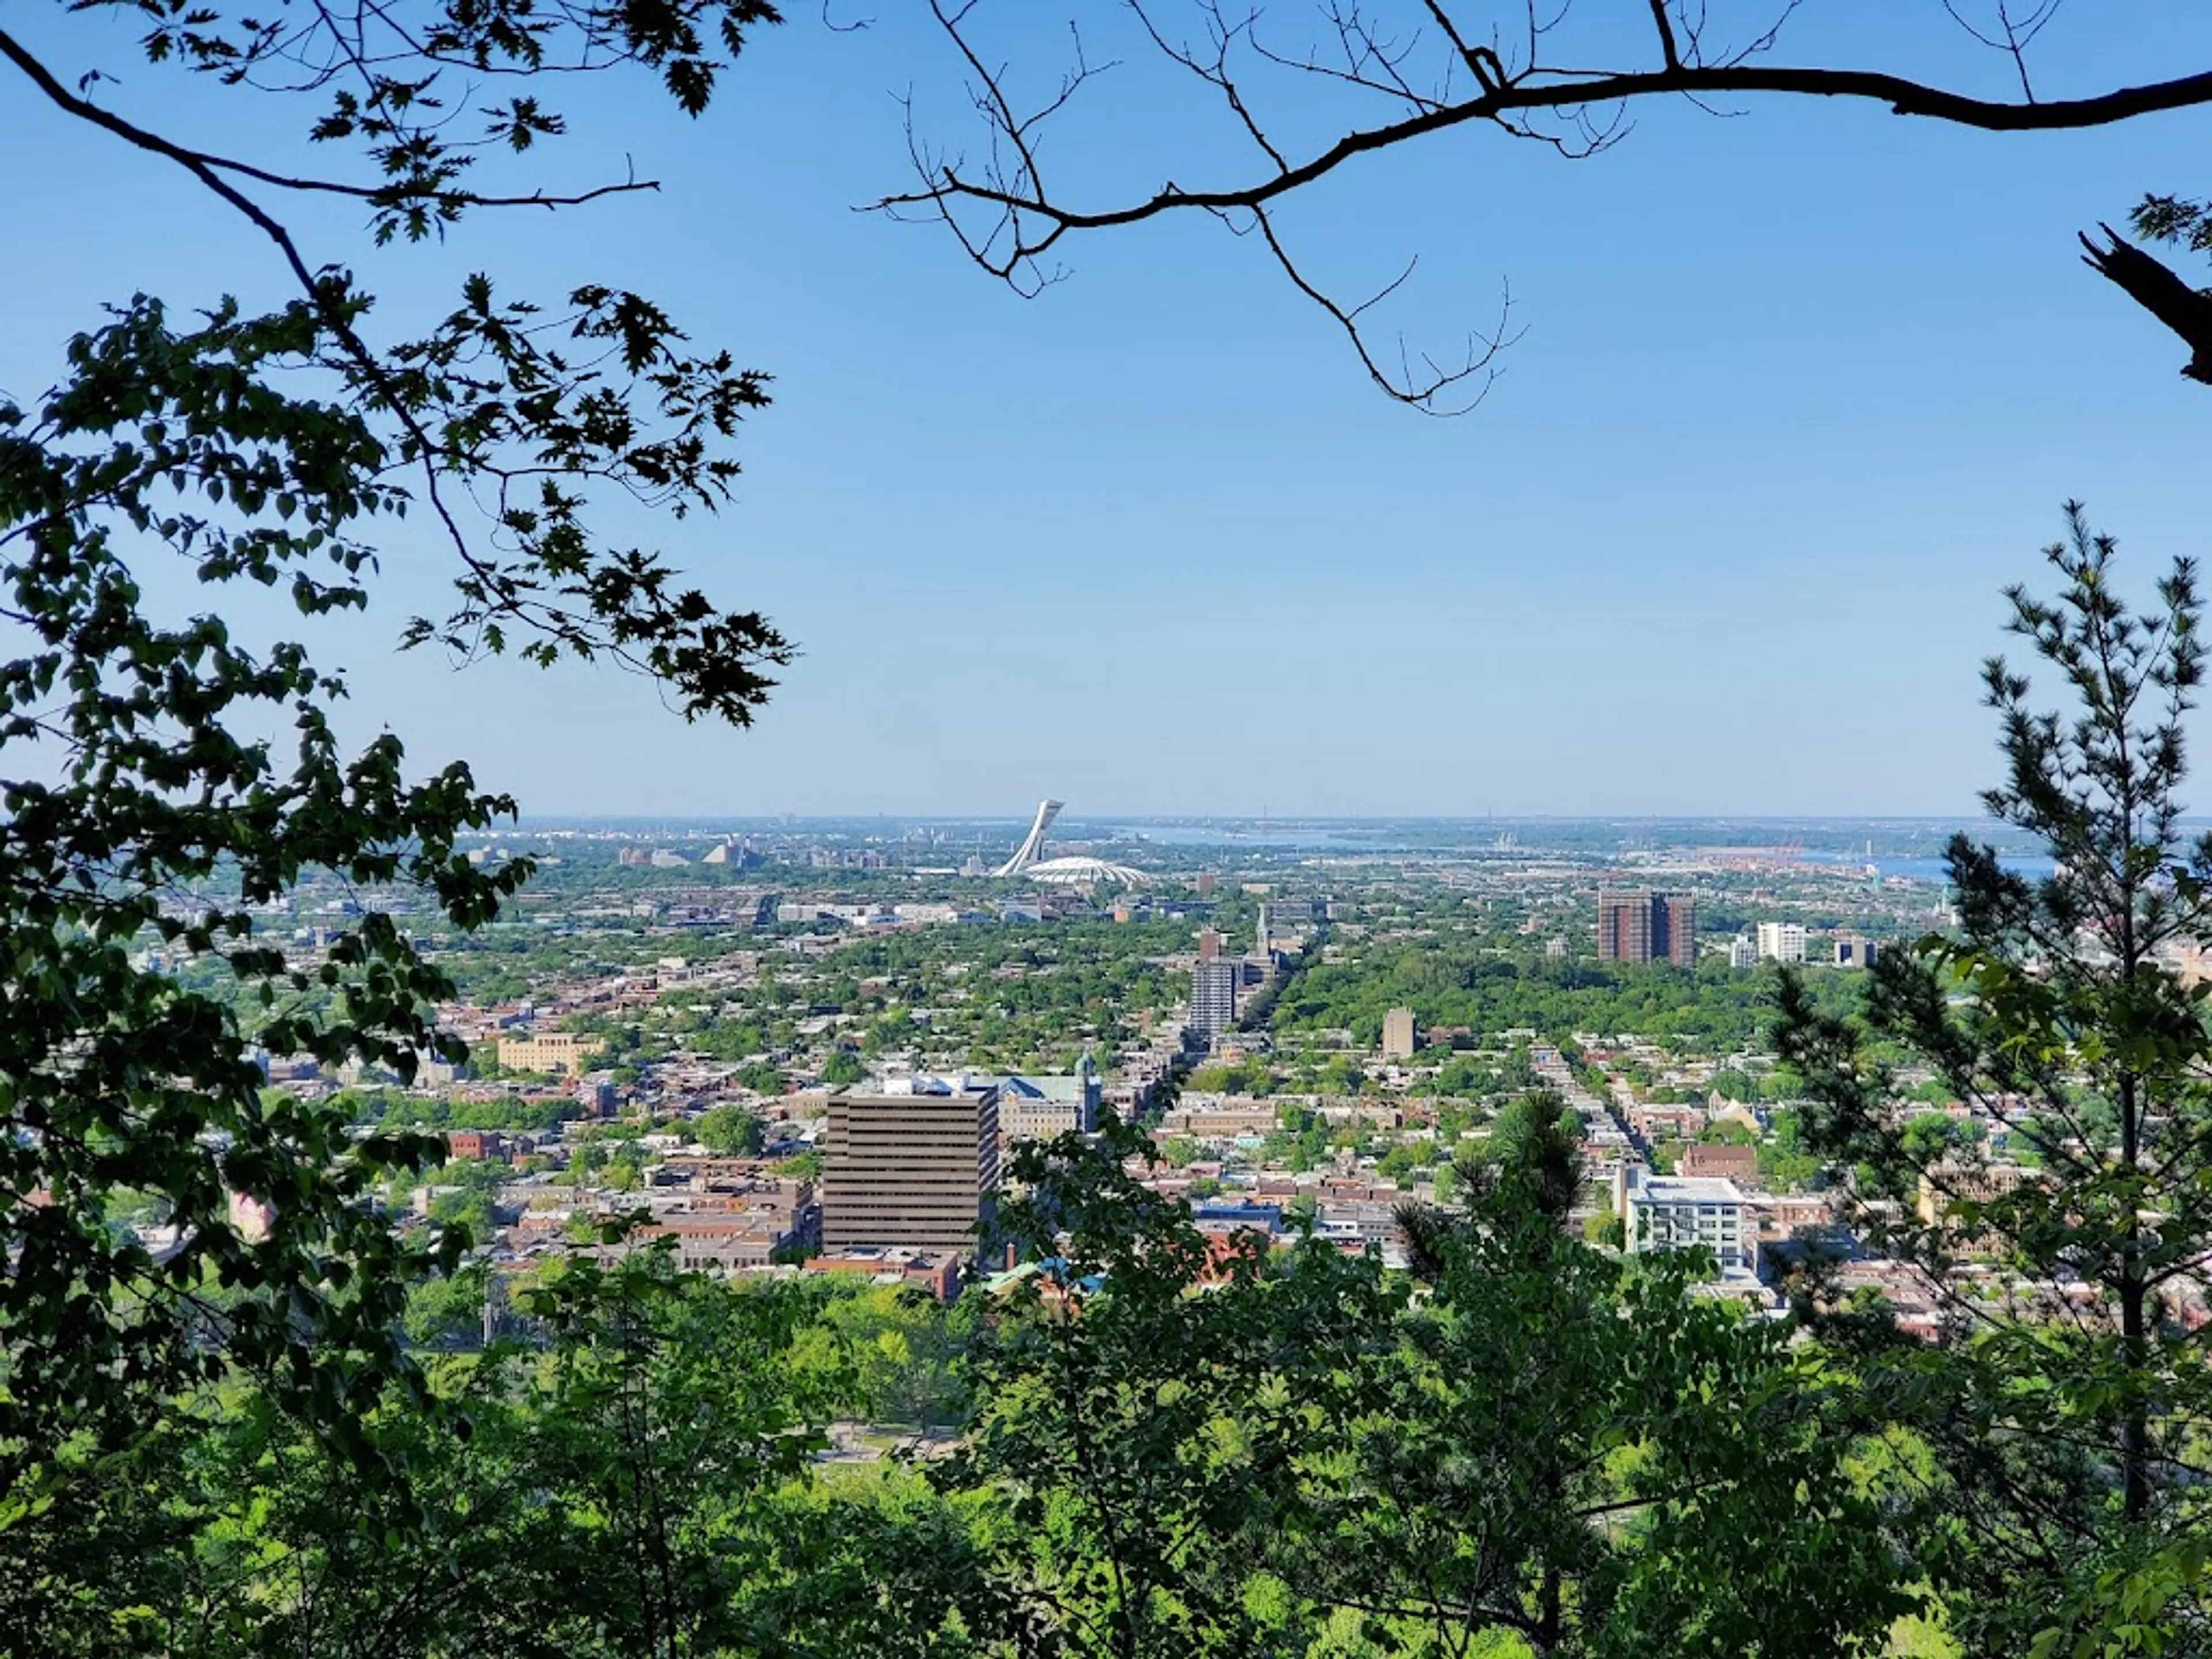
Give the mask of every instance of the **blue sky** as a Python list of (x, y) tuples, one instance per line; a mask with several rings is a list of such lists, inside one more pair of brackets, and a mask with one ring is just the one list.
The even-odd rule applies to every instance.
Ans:
[[(1510, 278), (1524, 334), (1484, 407), (1458, 420), (1425, 420), (1376, 395), (1329, 326), (1244, 245), (1198, 218), (1070, 244), (1071, 281), (1024, 302), (972, 270), (943, 234), (852, 210), (907, 179), (896, 89), (915, 87), (925, 131), (959, 136), (955, 70), (907, 0), (878, 0), (869, 30), (831, 34), (807, 11), (758, 39), (706, 120), (687, 124), (638, 84), (590, 91), (556, 175), (581, 180), (635, 158), (666, 190), (568, 216), (475, 219), (447, 247), (367, 253), (343, 216), (295, 215), (316, 257), (355, 259), (394, 319), (430, 314), (471, 268), (547, 293), (589, 278), (639, 288), (775, 378), (775, 404), (746, 433), (740, 501), (670, 542), (722, 598), (769, 611), (805, 653), (750, 732), (684, 726), (645, 685), (610, 671), (470, 667), (391, 652), (392, 631), (442, 574), (433, 547), (392, 544), (389, 601), (318, 648), (351, 671), (362, 729), (388, 723), (424, 763), (464, 754), (534, 813), (1006, 812), (1052, 793), (1078, 812), (1817, 813), (1963, 811), (1995, 769), (1977, 665), (2001, 640), (2002, 586), (2037, 577), (2064, 496), (2085, 497), (2144, 586), (2173, 554), (2198, 552), (2212, 394), (2178, 377), (2185, 350), (2075, 261), (2072, 234), (2154, 189), (2206, 191), (2204, 112), (2081, 135), (2000, 138), (1899, 120), (1873, 109), (1761, 103), (1737, 119), (1650, 107), (1625, 143), (1585, 163), (1474, 134), (1376, 159), (1293, 210), (1285, 227), (1349, 286), (1423, 258), (1397, 316), (1417, 344), (1486, 319)], [(34, 393), (99, 298), (283, 294), (264, 249), (161, 166), (34, 106), (20, 87), (0, 103), (0, 153), (42, 160), (0, 177), (9, 224), (0, 387)], [(1164, 154), (1220, 155), (1136, 61), (1101, 82), (1061, 138), (1070, 188), (1106, 198), (1157, 182)], [(2044, 42), (2049, 94), (2155, 76), (2212, 57), (2212, 26), (2160, 4), (2064, 10)], [(1808, 6), (1799, 56), (1877, 58), (1999, 93), (2005, 67), (1958, 40), (1936, 5), (1844, 6)], [(104, 100), (213, 143), (283, 143), (283, 126), (88, 44), (82, 25), (40, 18), (33, 36), (71, 76), (98, 62), (123, 76)], [(1017, 56), (1056, 69), (1050, 20), (1004, 0)]]

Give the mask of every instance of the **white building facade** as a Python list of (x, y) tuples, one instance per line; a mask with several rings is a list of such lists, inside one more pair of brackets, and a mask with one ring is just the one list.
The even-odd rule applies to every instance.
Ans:
[(1807, 935), (1803, 924), (1794, 922), (1760, 922), (1757, 931), (1758, 953), (1761, 959), (1786, 963), (1802, 963), (1805, 958)]
[(1639, 1164), (1624, 1165), (1617, 1188), (1626, 1248), (1632, 1253), (1699, 1247), (1711, 1254), (1723, 1273), (1748, 1273), (1755, 1267), (1755, 1236), (1747, 1200), (1732, 1181), (1706, 1177), (1670, 1177), (1649, 1175)]

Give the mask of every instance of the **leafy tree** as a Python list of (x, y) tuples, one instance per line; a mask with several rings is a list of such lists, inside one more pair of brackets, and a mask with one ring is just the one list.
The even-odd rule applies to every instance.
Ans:
[(158, 1650), (191, 1659), (301, 1652), (356, 1659), (565, 1653), (592, 1659), (757, 1651), (773, 1636), (793, 1637), (786, 1492), (828, 1443), (823, 1425), (851, 1401), (851, 1373), (837, 1346), (814, 1341), (815, 1300), (793, 1285), (732, 1289), (673, 1274), (662, 1251), (647, 1250), (603, 1265), (579, 1258), (517, 1291), (543, 1341), (428, 1362), (441, 1412), (387, 1401), (363, 1425), (386, 1466), (406, 1470), (405, 1485), (373, 1478), (258, 1394), (234, 1389), (175, 1413), (104, 1473), (64, 1486), (65, 1509), (28, 1509), (0, 1531), (0, 1636), (9, 1651), (95, 1655)]
[[(1216, 1257), (1182, 1207), (1129, 1182), (1120, 1164), (1137, 1143), (1116, 1125), (1097, 1148), (1074, 1139), (1018, 1148), (1012, 1176), (1023, 1196), (1001, 1208), (1006, 1235), (1042, 1267), (1012, 1293), (971, 1363), (978, 1395), (977, 1430), (929, 1471), (934, 1486), (988, 1516), (990, 1606), (969, 1615), (994, 1650), (1025, 1650), (1042, 1634), (1067, 1652), (1124, 1658), (1246, 1650), (1261, 1640), (1268, 1614), (1247, 1598), (1247, 1565), (1231, 1551), (1295, 1493), (1299, 1451), (1316, 1443), (1315, 1407), (1326, 1407), (1328, 1367), (1309, 1364), (1349, 1334), (1344, 1309), (1282, 1351), (1259, 1273), (1263, 1249), (1249, 1237), (1218, 1263), (1223, 1282), (1204, 1297), (1189, 1292), (1216, 1272)], [(1373, 1280), (1361, 1312), (1383, 1317)]]
[(474, 1343), (483, 1329), (489, 1274), (483, 1267), (472, 1264), (451, 1275), (418, 1284), (410, 1291), (404, 1325), (409, 1341), (420, 1347)]
[(495, 1223), (492, 1206), (485, 1192), (480, 1187), (468, 1186), (434, 1194), (428, 1206), (428, 1218), (441, 1227), (453, 1230), (468, 1240), (474, 1243), (488, 1238)]
[(834, 1051), (824, 1064), (821, 1073), (823, 1082), (831, 1086), (843, 1086), (860, 1083), (866, 1075), (866, 1067), (859, 1055), (848, 1049), (840, 1048)]
[[(599, 512), (616, 500), (678, 515), (716, 506), (736, 472), (727, 446), (765, 384), (721, 352), (691, 353), (674, 321), (647, 297), (594, 283), (542, 307), (472, 275), (447, 315), (413, 337), (384, 329), (369, 288), (302, 247), (273, 204), (331, 195), (356, 204), (377, 243), (449, 234), (475, 210), (564, 199), (496, 178), (567, 131), (543, 88), (566, 68), (647, 70), (695, 113), (751, 27), (775, 18), (763, 0), (613, 0), (532, 14), (446, 0), (268, 17), (210, 7), (134, 7), (149, 74), (196, 73), (214, 94), (311, 100), (303, 122), (317, 157), (223, 155), (149, 128), (90, 95), (108, 74), (59, 72), (14, 32), (0, 28), (0, 60), (39, 106), (157, 159), (273, 258), (294, 296), (262, 313), (211, 295), (196, 310), (142, 294), (87, 322), (42, 397), (0, 399), (0, 574), (19, 653), (1, 663), (0, 921), (14, 951), (0, 1038), (7, 1133), (0, 1138), (0, 1195), (10, 1269), (0, 1285), (0, 1472), (10, 1480), (79, 1429), (131, 1436), (165, 1397), (242, 1363), (336, 1434), (357, 1439), (383, 1377), (407, 1372), (397, 1335), (406, 1282), (457, 1241), (396, 1239), (369, 1197), (385, 1178), (436, 1161), (434, 1139), (379, 1133), (353, 1139), (339, 1108), (263, 1093), (250, 1048), (414, 1077), (419, 1055), (465, 1058), (429, 1012), (454, 988), (378, 899), (314, 961), (291, 961), (258, 928), (255, 913), (319, 874), (370, 894), (411, 889), (441, 924), (465, 932), (493, 918), (531, 869), (471, 864), (456, 839), (514, 811), (459, 764), (415, 780), (389, 733), (348, 754), (331, 720), (348, 687), (297, 638), (252, 639), (211, 611), (174, 617), (147, 599), (137, 572), (165, 561), (188, 583), (276, 589), (289, 596), (303, 635), (372, 599), (381, 539), (411, 506), (454, 560), (451, 604), (398, 626), (403, 643), (471, 654), (617, 659), (660, 679), (686, 716), (749, 721), (790, 648), (768, 621), (682, 586), (662, 555), (610, 542)], [(155, 1197), (174, 1243), (161, 1255), (105, 1221), (118, 1188)], [(264, 1220), (240, 1224), (234, 1193)]]
[(837, 1286), (823, 1308), (822, 1325), (840, 1340), (840, 1350), (853, 1370), (856, 1405), (873, 1422), (933, 1427), (960, 1422), (968, 1407), (967, 1381), (959, 1368), (977, 1311), (972, 1303), (948, 1310), (927, 1294), (903, 1286), (872, 1286), (852, 1289)]
[(1023, 1148), (1007, 1218), (1038, 1267), (978, 1335), (976, 1423), (954, 1454), (929, 1466), (932, 1484), (979, 1517), (983, 1585), (997, 1594), (966, 1618), (988, 1650), (1115, 1655), (1328, 1651), (1348, 1634), (1358, 1652), (1790, 1655), (1879, 1650), (1895, 1617), (1912, 1605), (1889, 1525), (1911, 1498), (1847, 1467), (1861, 1442), (1856, 1395), (1784, 1331), (1689, 1292), (1692, 1262), (1611, 1258), (1568, 1238), (1526, 1196), (1546, 1183), (1545, 1158), (1502, 1173), (1465, 1223), (1432, 1219), (1423, 1297), (1372, 1255), (1353, 1258), (1316, 1239), (1269, 1256), (1256, 1243), (1210, 1247), (1181, 1208), (1128, 1179), (1112, 1130), (1104, 1144)]
[(1427, 1160), (1422, 1147), (1408, 1143), (1401, 1143), (1391, 1147), (1377, 1160), (1376, 1173), (1387, 1180), (1396, 1181), (1403, 1180), (1425, 1166)]
[[(1832, 1162), (1856, 1166), (1863, 1195), (1920, 1200), (1868, 1209), (1862, 1225), (1925, 1271), (1948, 1313), (1954, 1345), (1942, 1355), (1879, 1353), (1948, 1485), (1963, 1546), (1949, 1566), (1949, 1621), (1971, 1647), (2089, 1651), (2148, 1629), (2200, 1652), (2207, 1609), (2198, 1581), (2206, 1490), (2196, 1468), (2212, 1418), (2212, 1399), (2183, 1314), (2212, 1237), (2212, 1054), (2200, 988), (2184, 987), (2160, 952), (2212, 927), (2212, 840), (2184, 831), (2185, 723), (2202, 676), (2201, 603), (2190, 562), (2177, 562), (2148, 615), (2130, 610), (2114, 585), (2114, 546), (2069, 504), (2066, 540), (2047, 554), (2063, 586), (2056, 601), (2010, 589), (2011, 628), (2062, 680), (2075, 707), (2065, 715), (2033, 708), (2029, 678), (1996, 659), (1985, 669), (1986, 701), (2000, 717), (2005, 781), (1984, 798), (1992, 817), (2031, 833), (2056, 860), (2052, 874), (2031, 879), (1962, 836), (1948, 849), (1960, 927), (1877, 959), (1861, 1026), (1815, 1013), (1793, 979), (1784, 982), (1781, 1047), (1809, 1080), (1806, 1140)], [(1930, 1066), (1951, 1095), (2035, 1155), (2033, 1170), (2006, 1167), (1945, 1119), (1903, 1113), (1889, 1073), (1863, 1054), (1871, 1034)], [(1972, 1295), (1950, 1267), (1968, 1249), (1993, 1256), (2005, 1273), (2001, 1296)]]
[(1464, 1170), (1473, 1177), (1477, 1191), (1507, 1199), (1558, 1225), (1563, 1224), (1581, 1193), (1584, 1170), (1580, 1149), (1581, 1118), (1555, 1091), (1539, 1090), (1528, 1092), (1501, 1109), (1475, 1156), (1459, 1159)]
[(1969, 1125), (1945, 1113), (1918, 1113), (1906, 1121), (1898, 1138), (1900, 1150), (1913, 1168), (1933, 1168), (1954, 1152), (1970, 1146), (1977, 1138)]
[(1322, 1468), (1279, 1528), (1278, 1570), (1306, 1598), (1358, 1611), (1381, 1644), (1408, 1650), (1430, 1638), (1453, 1653), (1510, 1639), (1533, 1654), (1810, 1654), (1882, 1650), (1892, 1620), (1912, 1604), (1895, 1547), (1910, 1491), (1861, 1479), (1847, 1461), (1860, 1438), (1863, 1406), (1810, 1348), (1793, 1351), (1786, 1334), (1692, 1293), (1689, 1256), (1622, 1257), (1569, 1238), (1519, 1194), (1543, 1183), (1541, 1168), (1510, 1173), (1460, 1224), (1440, 1219), (1422, 1231), (1415, 1257), (1430, 1293), (1398, 1314), (1396, 1341), (1366, 1345), (1358, 1397)]
[(694, 1137), (711, 1152), (720, 1155), (758, 1155), (765, 1143), (765, 1126), (755, 1112), (730, 1103), (708, 1109), (690, 1126)]
[(1819, 1182), (1823, 1171), (1822, 1159), (1808, 1147), (1804, 1139), (1802, 1113), (1784, 1108), (1774, 1112), (1770, 1118), (1770, 1136), (1759, 1147), (1759, 1170), (1761, 1182), (1770, 1190), (1784, 1193), (1802, 1190)]
[(1435, 1166), (1431, 1177), (1431, 1187), (1435, 1203), (1441, 1207), (1449, 1207), (1460, 1202), (1465, 1184), (1455, 1163), (1447, 1160)]
[(1806, 1088), (1805, 1079), (1799, 1071), (1786, 1064), (1774, 1066), (1761, 1073), (1757, 1080), (1758, 1097), (1763, 1101), (1783, 1102), (1803, 1098)]
[(1727, 1100), (1746, 1102), (1756, 1098), (1756, 1085), (1754, 1079), (1741, 1069), (1735, 1067), (1724, 1067), (1716, 1070), (1711, 1080), (1711, 1089)]

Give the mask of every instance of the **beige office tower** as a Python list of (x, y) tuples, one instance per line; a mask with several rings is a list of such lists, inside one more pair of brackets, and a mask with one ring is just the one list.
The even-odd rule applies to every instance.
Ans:
[(979, 1250), (978, 1224), (988, 1224), (999, 1176), (999, 1091), (996, 1086), (916, 1079), (912, 1092), (878, 1093), (840, 1091), (830, 1096), (823, 1196), (823, 1245), (828, 1255), (860, 1248), (907, 1249), (970, 1257)]
[(1418, 1033), (1413, 1010), (1401, 1007), (1389, 1011), (1384, 1017), (1382, 1035), (1382, 1052), (1385, 1058), (1411, 1059), (1418, 1048)]

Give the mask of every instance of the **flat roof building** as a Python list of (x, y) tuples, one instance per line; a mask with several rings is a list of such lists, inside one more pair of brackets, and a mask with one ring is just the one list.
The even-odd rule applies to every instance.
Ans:
[(1242, 976), (1242, 963), (1217, 957), (1200, 959), (1194, 967), (1188, 1024), (1190, 1030), (1210, 1043), (1235, 1024), (1237, 993)]
[(1747, 1272), (1753, 1267), (1756, 1239), (1747, 1200), (1733, 1182), (1724, 1179), (1650, 1176), (1640, 1164), (1625, 1164), (1617, 1179), (1616, 1195), (1627, 1249), (1631, 1253), (1698, 1247), (1711, 1253), (1723, 1273)]
[(1807, 931), (1802, 924), (1795, 922), (1759, 922), (1757, 928), (1758, 954), (1761, 959), (1786, 963), (1801, 963), (1805, 960), (1808, 939)]
[(571, 1031), (549, 1030), (517, 1036), (501, 1036), (497, 1045), (498, 1063), (505, 1069), (526, 1073), (580, 1076), (590, 1054), (601, 1046), (598, 1041)]
[(1063, 1074), (1009, 1075), (1000, 1085), (1000, 1129), (1007, 1140), (1029, 1139), (1048, 1140), (1071, 1131), (1090, 1133), (1097, 1129), (1103, 1089), (1091, 1056), (1085, 1054), (1074, 1073)]
[(823, 1186), (823, 1247), (830, 1255), (866, 1249), (900, 1249), (973, 1257), (979, 1249), (978, 1227), (988, 1227), (1000, 1176), (1000, 1089), (995, 1085), (916, 1078), (874, 1094), (843, 1089), (829, 1096)]
[(1597, 950), (1600, 961), (1638, 963), (1668, 962), (1678, 966), (1694, 966), (1696, 957), (1695, 902), (1689, 896), (1642, 890), (1600, 892), (1597, 902)]

